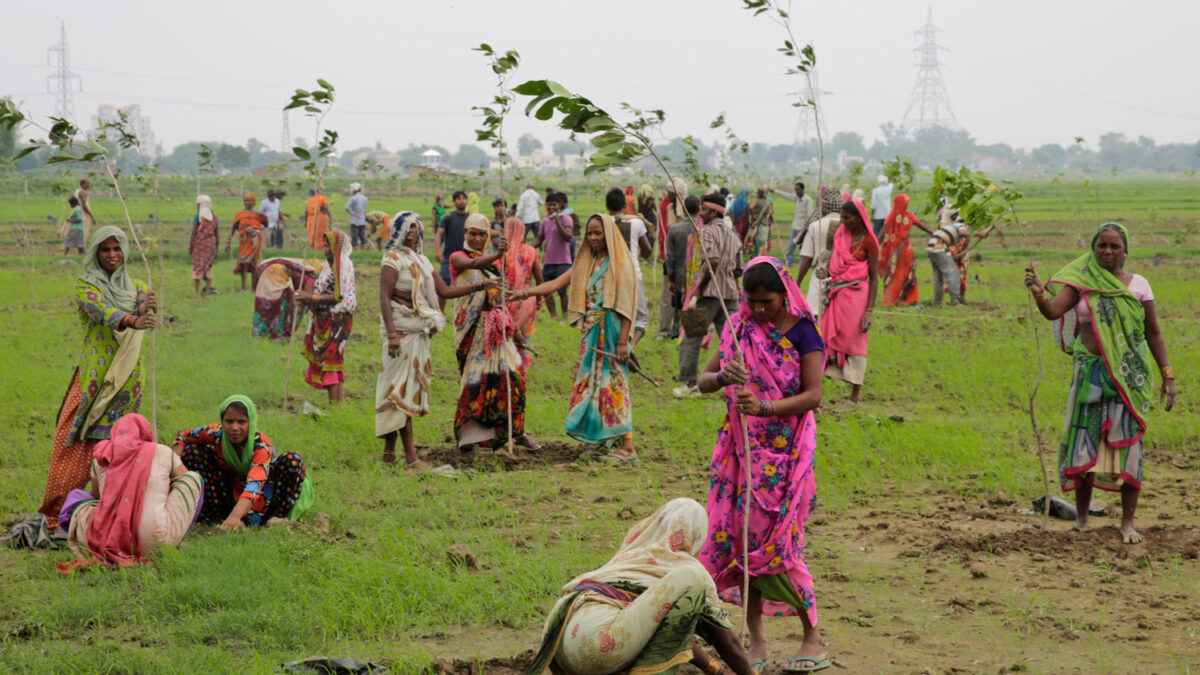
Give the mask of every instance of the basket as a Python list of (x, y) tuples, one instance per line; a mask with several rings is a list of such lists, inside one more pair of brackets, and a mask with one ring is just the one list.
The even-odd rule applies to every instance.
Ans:
[(694, 338), (700, 338), (704, 336), (708, 330), (709, 322), (706, 309), (702, 307), (695, 307), (695, 308), (683, 310), (679, 312), (680, 320), (680, 324), (686, 336)]

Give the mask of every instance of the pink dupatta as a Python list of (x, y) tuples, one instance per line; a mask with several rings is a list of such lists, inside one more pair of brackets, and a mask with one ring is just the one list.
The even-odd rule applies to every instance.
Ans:
[[(813, 462), (816, 444), (814, 415), (810, 410), (802, 416), (746, 416), (753, 491), (749, 528), (750, 536), (749, 573), (752, 578), (784, 574), (803, 606), (763, 599), (763, 611), (770, 615), (797, 615), (801, 608), (815, 627), (817, 620), (813, 580), (805, 561), (803, 528), (817, 497)], [(744, 567), (742, 545), (746, 447), (740, 429), (742, 416), (736, 407), (736, 386), (726, 389), (727, 417), (719, 432), (710, 468), (712, 483), (706, 507), (710, 523), (709, 536), (699, 558), (714, 578), (722, 599), (742, 605), (741, 588)], [(800, 393), (801, 363), (794, 346), (774, 325), (761, 323), (754, 318), (743, 292), (739, 308), (724, 328), (721, 344), (722, 366), (737, 356), (732, 341), (737, 338), (750, 377), (745, 387), (762, 400), (780, 400)], [(788, 313), (817, 324), (802, 292), (778, 259), (761, 255), (748, 262), (746, 269), (765, 262), (774, 268), (785, 286)]]
[(93, 455), (98, 464), (106, 469), (104, 484), (96, 510), (87, 532), (89, 550), (95, 557), (94, 561), (105, 565), (128, 566), (146, 561), (141, 557), (142, 549), (139, 532), (146, 489), (157, 445), (149, 423), (141, 414), (131, 413), (120, 418), (111, 428), (111, 439), (98, 442)]
[[(844, 367), (846, 355), (867, 355), (869, 334), (861, 331), (862, 320), (866, 312), (869, 295), (869, 260), (857, 261), (851, 253), (853, 237), (843, 223), (836, 232), (829, 270), (829, 303), (821, 317), (821, 331), (827, 344), (827, 353), (836, 357), (838, 367)], [(872, 230), (866, 208), (860, 200), (850, 200), (863, 221), (867, 236), (873, 240), (878, 248), (878, 242)]]

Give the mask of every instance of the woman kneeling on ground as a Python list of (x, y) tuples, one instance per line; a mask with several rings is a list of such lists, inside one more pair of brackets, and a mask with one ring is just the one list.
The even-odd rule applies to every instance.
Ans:
[(696, 557), (707, 536), (708, 522), (703, 508), (691, 499), (681, 498), (672, 500), (630, 529), (615, 555), (606, 565), (581, 575), (565, 585), (546, 622), (541, 646), (527, 673), (569, 672), (581, 675), (600, 675), (619, 672), (660, 673), (689, 662), (711, 675), (728, 672), (693, 639), (698, 634), (716, 649), (724, 661), (738, 674), (754, 673), (724, 610), (720, 610), (715, 583)]
[[(726, 324), (719, 351), (712, 356), (698, 384), (703, 394), (723, 389), (729, 409), (713, 452), (707, 510), (710, 526), (708, 541), (699, 557), (713, 577), (723, 599), (745, 607), (750, 638), (750, 656), (757, 671), (766, 665), (768, 656), (762, 616), (801, 616), (804, 638), (798, 652), (789, 659), (782, 672), (810, 672), (830, 667), (818, 632), (814, 585), (805, 557), (805, 524), (816, 501), (814, 462), (816, 442), (814, 410), (822, 399), (823, 343), (803, 294), (777, 259), (763, 256), (750, 261), (743, 279), (743, 292), (738, 312)], [(754, 497), (746, 526), (742, 501), (747, 483), (745, 459), (748, 455)], [(749, 570), (743, 557), (745, 531), (749, 530)], [(742, 590), (746, 573), (750, 575), (749, 597), (743, 601)]]
[(174, 449), (188, 468), (199, 473), (204, 478), (204, 496), (199, 522), (206, 524), (220, 523), (221, 530), (236, 530), (245, 525), (265, 525), (272, 517), (297, 518), (309, 508), (313, 501), (313, 490), (299, 453), (291, 451), (279, 455), (268, 437), (257, 430), (257, 411), (251, 399), (236, 394), (226, 399), (219, 408), (221, 423), (180, 431), (175, 438)]
[[(1025, 282), (1043, 316), (1053, 321), (1060, 348), (1074, 358), (1074, 373), (1068, 396), (1067, 425), (1059, 451), (1059, 479), (1063, 491), (1076, 490), (1077, 530), (1086, 528), (1093, 487), (1122, 494), (1122, 540), (1129, 545), (1141, 542), (1143, 537), (1134, 529), (1134, 517), (1142, 483), (1143, 436), (1154, 387), (1151, 354), (1162, 375), (1161, 397), (1166, 399), (1165, 409), (1170, 412), (1175, 402), (1175, 379), (1158, 322), (1153, 293), (1146, 278), (1123, 269), (1129, 249), (1126, 229), (1118, 223), (1107, 223), (1096, 230), (1090, 251), (1064, 267), (1044, 286), (1032, 265), (1027, 268)], [(1047, 286), (1059, 286), (1056, 295), (1048, 295)]]
[(122, 566), (144, 562), (158, 545), (177, 546), (198, 517), (203, 491), (201, 475), (188, 470), (170, 447), (156, 443), (149, 422), (136, 412), (119, 418), (112, 428), (111, 439), (97, 443), (91, 470), (91, 493), (74, 489), (68, 496), (59, 517), (60, 525), (68, 530), (68, 544), (80, 559), (58, 566), (63, 573), (93, 563)]

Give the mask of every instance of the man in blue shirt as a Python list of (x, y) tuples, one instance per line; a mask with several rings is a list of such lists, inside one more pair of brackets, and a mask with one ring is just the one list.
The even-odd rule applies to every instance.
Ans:
[(362, 193), (362, 187), (360, 183), (351, 183), (350, 188), (352, 194), (345, 206), (345, 211), (350, 214), (351, 242), (353, 246), (362, 246), (366, 244), (366, 215), (368, 199)]

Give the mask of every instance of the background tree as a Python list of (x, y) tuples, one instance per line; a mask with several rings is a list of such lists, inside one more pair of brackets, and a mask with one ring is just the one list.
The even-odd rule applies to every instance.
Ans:
[(521, 156), (529, 156), (534, 150), (543, 148), (542, 142), (530, 133), (526, 133), (518, 138), (518, 151)]

